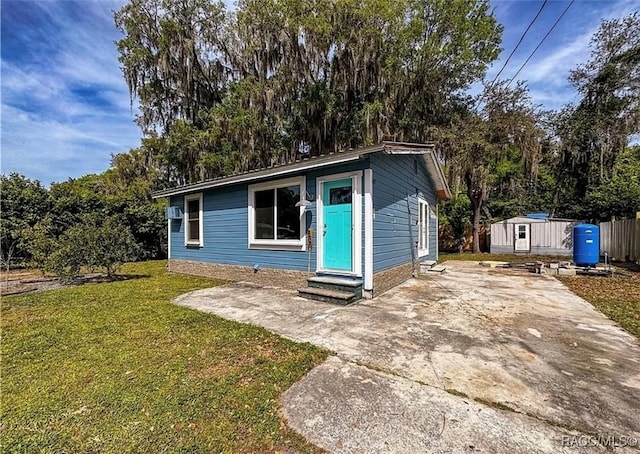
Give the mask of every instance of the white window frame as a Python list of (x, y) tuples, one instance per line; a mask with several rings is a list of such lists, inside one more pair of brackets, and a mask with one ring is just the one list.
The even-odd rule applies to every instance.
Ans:
[[(193, 246), (202, 247), (204, 246), (203, 227), (204, 222), (203, 217), (203, 193), (196, 193), (184, 197), (184, 238), (185, 246)], [(199, 203), (199, 240), (195, 241), (189, 239), (189, 233), (190, 225), (189, 221), (188, 202), (192, 201), (197, 199)]]
[[(420, 258), (429, 254), (429, 244), (430, 240), (429, 235), (429, 228), (431, 212), (428, 202), (424, 198), (418, 197), (418, 214), (417, 218), (418, 236), (418, 255)], [(422, 211), (422, 217), (423, 223), (421, 224), (420, 220), (421, 216), (420, 215)]]
[[(306, 193), (306, 178), (303, 176), (278, 180), (262, 183), (254, 184), (248, 186), (248, 249), (255, 249), (282, 250), (306, 251), (306, 226), (304, 213), (305, 211), (304, 207), (299, 207), (300, 234), (301, 236), (299, 240), (270, 239), (255, 239), (255, 193), (260, 191), (290, 186), (300, 186), (300, 197), (303, 198)], [(277, 196), (274, 199), (274, 230), (277, 234)]]

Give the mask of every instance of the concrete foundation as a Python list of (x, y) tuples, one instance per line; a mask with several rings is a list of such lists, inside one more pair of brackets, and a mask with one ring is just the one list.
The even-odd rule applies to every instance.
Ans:
[(169, 271), (173, 272), (203, 276), (216, 278), (221, 280), (251, 282), (263, 286), (274, 286), (292, 289), (296, 289), (305, 286), (308, 275), (306, 272), (268, 268), (260, 268), (256, 271), (253, 267), (210, 263), (170, 259), (169, 262)]
[[(298, 289), (306, 286), (309, 275), (305, 272), (261, 267), (256, 271), (253, 267), (170, 259), (168, 269), (172, 272), (210, 277), (235, 282), (248, 282), (264, 286), (274, 286), (291, 289)], [(373, 292), (364, 292), (363, 297), (368, 298), (380, 295), (413, 277), (413, 265), (411, 262), (373, 274)]]
[(373, 297), (376, 297), (413, 277), (414, 268), (412, 263), (410, 262), (405, 264), (382, 271), (374, 274), (373, 279)]

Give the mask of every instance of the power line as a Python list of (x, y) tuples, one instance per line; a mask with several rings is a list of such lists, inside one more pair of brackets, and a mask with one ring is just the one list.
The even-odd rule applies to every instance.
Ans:
[(490, 85), (493, 86), (496, 81), (499, 77), (522, 42), (530, 29), (536, 21), (547, 3), (548, 3), (548, 0), (544, 0), (540, 8), (535, 16), (531, 21), (527, 27), (514, 48), (509, 55), (507, 59), (504, 63), (502, 67), (496, 75)]
[(546, 39), (552, 32), (563, 17), (575, 1), (576, 0), (571, 0), (567, 6), (552, 26), (536, 47), (531, 53), (525, 61), (520, 67), (514, 75), (508, 82), (506, 86), (508, 88), (511, 82), (515, 79), (530, 60)]

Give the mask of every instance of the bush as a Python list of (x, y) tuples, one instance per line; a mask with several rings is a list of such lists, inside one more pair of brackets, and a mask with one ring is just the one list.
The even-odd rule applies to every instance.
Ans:
[(79, 226), (73, 228), (68, 231), (69, 235), (65, 234), (61, 237), (57, 248), (48, 258), (46, 264), (46, 270), (50, 271), (57, 275), (62, 282), (72, 282), (80, 273), (81, 268), (86, 262), (86, 258), (84, 254), (84, 249), (80, 243), (74, 243), (75, 235), (74, 230), (81, 228)]
[(454, 243), (461, 254), (463, 250), (466, 240), (465, 230), (471, 223), (469, 214), (471, 205), (469, 198), (465, 195), (456, 195), (449, 201), (444, 203), (440, 211), (439, 221), (442, 226), (450, 225)]
[(89, 234), (89, 239), (92, 243), (92, 250), (88, 252), (89, 261), (88, 265), (92, 267), (103, 267), (106, 271), (109, 277), (113, 276), (125, 262), (137, 260), (140, 250), (139, 246), (129, 228), (121, 223), (117, 217), (110, 217), (99, 227), (94, 227), (88, 230)]
[(57, 250), (50, 255), (46, 267), (65, 281), (70, 281), (79, 275), (82, 266), (86, 266), (93, 270), (103, 267), (109, 277), (113, 277), (123, 263), (136, 260), (139, 252), (139, 246), (136, 242), (129, 228), (122, 223), (119, 218), (114, 216), (106, 219), (102, 222), (97, 221), (95, 217), (69, 229), (59, 238)]
[(30, 257), (29, 264), (30, 267), (39, 269), (44, 276), (50, 256), (58, 249), (57, 241), (53, 234), (53, 227), (51, 218), (47, 216), (33, 227), (25, 228), (21, 234), (22, 238), (21, 245)]

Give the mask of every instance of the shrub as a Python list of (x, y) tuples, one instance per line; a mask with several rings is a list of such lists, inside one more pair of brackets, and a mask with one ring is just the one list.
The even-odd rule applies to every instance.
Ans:
[(99, 222), (95, 216), (82, 223), (70, 228), (60, 237), (57, 250), (50, 255), (46, 267), (65, 281), (70, 281), (79, 275), (82, 266), (86, 266), (93, 270), (97, 268), (104, 268), (109, 277), (113, 277), (123, 263), (136, 260), (140, 248), (128, 227), (121, 222), (119, 218), (114, 216)]
[(57, 240), (54, 238), (53, 229), (51, 218), (47, 216), (32, 227), (25, 228), (22, 233), (21, 247), (30, 255), (29, 265), (30, 267), (39, 269), (44, 276), (48, 263), (50, 257), (58, 248)]

